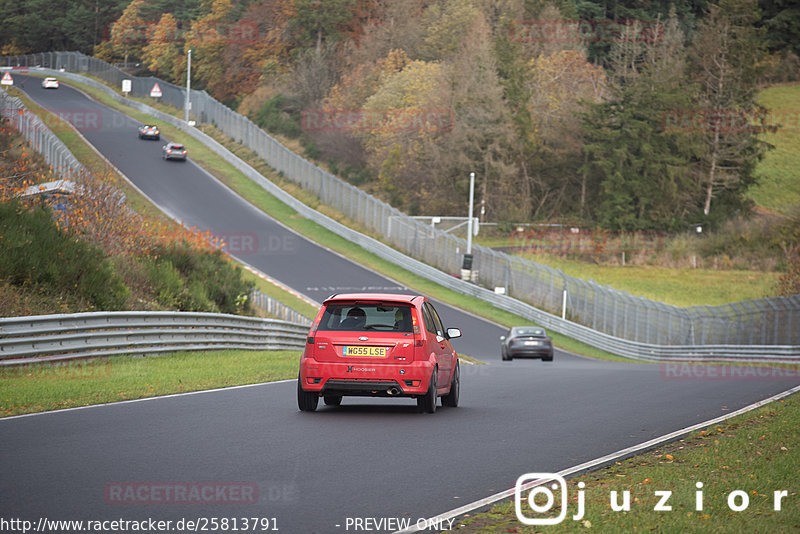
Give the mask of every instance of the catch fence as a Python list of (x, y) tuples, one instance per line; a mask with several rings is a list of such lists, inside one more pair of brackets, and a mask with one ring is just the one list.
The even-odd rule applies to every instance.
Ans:
[[(555, 324), (555, 331), (564, 331), (566, 323), (575, 323), (611, 336), (642, 344), (681, 346), (707, 345), (722, 346), (800, 346), (800, 295), (752, 300), (720, 306), (698, 306), (683, 308), (646, 299), (594, 282), (571, 277), (559, 270), (519, 257), (480, 246), (473, 246), (473, 278), (478, 285), (491, 291), (501, 288), (504, 294), (542, 310), (566, 322)], [(408, 216), (382, 201), (367, 194), (291, 151), (252, 122), (215, 100), (203, 91), (191, 90), (191, 118), (200, 124), (211, 123), (227, 136), (249, 148), (284, 176), (317, 195), (324, 204), (329, 205), (380, 236), (385, 244), (443, 272), (458, 275), (467, 245), (465, 240)], [(119, 88), (124, 78), (132, 81), (131, 96), (148, 98), (154, 84), (158, 83), (163, 95), (161, 101), (180, 109), (184, 108), (185, 88), (151, 77), (134, 77), (100, 60), (72, 52), (51, 52), (24, 56), (10, 56), (0, 59), (0, 65), (9, 68), (26, 68), (41, 67), (91, 75)]]

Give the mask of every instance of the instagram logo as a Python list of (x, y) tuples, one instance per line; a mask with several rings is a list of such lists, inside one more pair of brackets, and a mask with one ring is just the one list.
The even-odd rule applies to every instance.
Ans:
[[(562, 476), (552, 473), (526, 473), (517, 479), (514, 490), (515, 513), (519, 521), (526, 525), (552, 525), (561, 523), (566, 517), (568, 504), (566, 481)], [(557, 501), (561, 502), (557, 517), (537, 517), (533, 514), (548, 514), (553, 511)], [(580, 519), (583, 514), (583, 492), (579, 492), (579, 505), (580, 513), (573, 519)], [(577, 485), (581, 488), (585, 487), (585, 483), (581, 482)], [(523, 496), (527, 491), (527, 497)]]

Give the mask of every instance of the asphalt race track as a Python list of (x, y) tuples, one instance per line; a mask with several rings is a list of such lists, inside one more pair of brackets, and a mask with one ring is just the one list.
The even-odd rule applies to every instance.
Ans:
[[(599, 362), (557, 351), (554, 363), (520, 360), (500, 362), (499, 349), (501, 327), (439, 304), (445, 324), (465, 330), (456, 349), (490, 362), (481, 366), (462, 365), (462, 396), (459, 408), (441, 408), (433, 415), (418, 414), (413, 400), (345, 399), (341, 407), (320, 406), (316, 413), (300, 413), (296, 407), (295, 380), (11, 418), (0, 419), (0, 458), (4, 458), (0, 487), (2, 516), (30, 520), (172, 520), (172, 532), (194, 530), (176, 527), (178, 520), (238, 519), (255, 518), (286, 533), (385, 532), (399, 523), (365, 523), (366, 518), (411, 520), (431, 517), (512, 487), (519, 476), (527, 472), (554, 472), (733, 411), (798, 385), (800, 379), (755, 378), (743, 379), (682, 375), (675, 366)], [(139, 141), (135, 122), (92, 101), (64, 84), (56, 91), (40, 90), (38, 80), (17, 75), (32, 98), (47, 108), (83, 119), (82, 133), (161, 208), (189, 225), (219, 233), (254, 237), (258, 244), (243, 260), (318, 301), (336, 290), (400, 290), (404, 288), (292, 233), (240, 199), (191, 162), (162, 162), (159, 142)], [(358, 530), (354, 518), (374, 528)]]

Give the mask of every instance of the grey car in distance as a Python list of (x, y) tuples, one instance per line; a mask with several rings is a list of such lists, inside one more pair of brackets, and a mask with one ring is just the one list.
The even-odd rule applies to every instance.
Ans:
[(504, 361), (509, 361), (515, 358), (540, 358), (544, 361), (552, 361), (554, 351), (551, 338), (547, 336), (544, 328), (533, 326), (517, 326), (510, 329), (507, 334), (501, 337), (501, 356)]

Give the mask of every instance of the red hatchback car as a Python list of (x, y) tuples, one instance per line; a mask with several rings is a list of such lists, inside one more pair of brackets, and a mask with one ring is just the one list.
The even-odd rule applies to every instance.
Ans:
[(339, 405), (344, 396), (407, 397), (416, 398), (418, 407), (427, 414), (435, 412), (438, 397), (442, 397), (442, 406), (456, 407), (459, 401), (460, 377), (458, 357), (449, 340), (461, 336), (459, 328), (444, 328), (438, 314), (429, 300), (422, 296), (368, 293), (333, 295), (324, 301), (311, 327), (300, 363), (297, 392), (299, 410), (314, 411), (321, 396), (326, 405)]

